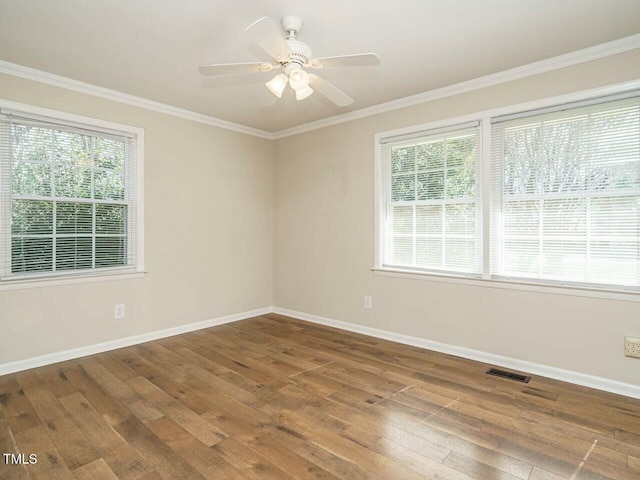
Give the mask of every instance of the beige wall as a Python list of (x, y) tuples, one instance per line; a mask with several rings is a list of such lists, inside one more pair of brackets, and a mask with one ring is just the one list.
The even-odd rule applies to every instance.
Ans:
[[(384, 277), (372, 273), (374, 241), (373, 136), (377, 132), (449, 118), (494, 108), (640, 78), (640, 49), (627, 53), (468, 93), (333, 126), (276, 141), (274, 201), (274, 304), (280, 307), (561, 368), (640, 385), (640, 361), (623, 357), (623, 335), (640, 336), (640, 303), (460, 285), (429, 281)], [(373, 295), (374, 311), (365, 311), (362, 305), (364, 295)]]
[[(9, 76), (0, 75), (0, 98), (137, 126), (145, 128), (145, 264), (149, 274), (140, 279), (0, 292), (0, 364), (273, 305), (285, 308), (640, 385), (640, 362), (622, 356), (623, 335), (640, 336), (640, 303), (547, 294), (385, 277), (372, 274), (374, 226), (373, 191), (373, 134), (379, 132), (594, 87), (640, 78), (640, 51), (636, 51), (477, 91), (309, 132), (273, 142)], [(124, 321), (113, 321), (113, 305), (125, 302), (128, 316)], [(374, 311), (362, 309), (362, 296), (373, 295)]]
[[(0, 364), (241, 312), (272, 305), (272, 229), (273, 145), (270, 141), (110, 101), (9, 76), (0, 75), (0, 98), (145, 128), (145, 265), (148, 275), (140, 279), (7, 291), (0, 291)], [(126, 320), (113, 320), (114, 306), (117, 302), (126, 304)]]

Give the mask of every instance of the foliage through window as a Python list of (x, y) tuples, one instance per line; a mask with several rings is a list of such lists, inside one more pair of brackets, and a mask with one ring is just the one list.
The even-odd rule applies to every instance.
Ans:
[(477, 182), (479, 167), (479, 129), (477, 124), (442, 132), (428, 132), (409, 139), (388, 140), (382, 147), (386, 191), (385, 198), (385, 265), (398, 267), (480, 274), (480, 234), (481, 230)]
[(498, 276), (605, 285), (640, 286), (640, 100), (636, 97), (497, 122), (493, 126), (494, 201), (493, 250), (492, 273)]
[[(379, 136), (378, 237), (375, 268), (455, 274), (529, 283), (540, 283), (609, 290), (640, 291), (640, 91), (630, 91), (610, 96), (505, 115), (462, 125), (392, 137)], [(480, 180), (484, 175), (492, 190), (483, 194)], [(480, 149), (480, 133), (489, 144)], [(489, 203), (483, 211), (481, 204), (483, 199)]]
[(134, 139), (129, 136), (52, 123), (46, 121), (3, 113), (0, 117), (0, 204), (1, 229), (0, 273), (2, 280), (12, 280), (35, 275), (49, 275), (135, 268), (135, 168)]

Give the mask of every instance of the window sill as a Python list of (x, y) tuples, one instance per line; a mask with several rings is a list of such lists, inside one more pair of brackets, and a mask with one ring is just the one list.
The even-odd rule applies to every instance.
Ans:
[(80, 275), (64, 277), (50, 278), (33, 278), (21, 280), (9, 281), (0, 283), (0, 291), (17, 290), (22, 289), (50, 287), (66, 285), (91, 283), (108, 281), (125, 280), (143, 278), (147, 272), (143, 271), (134, 271), (130, 272), (121, 272), (109, 274), (93, 275)]
[(498, 288), (542, 293), (607, 299), (634, 302), (640, 302), (640, 292), (634, 291), (599, 289), (566, 285), (550, 285), (538, 283), (529, 283), (510, 280), (475, 278), (462, 275), (448, 274), (437, 274), (429, 272), (417, 272), (413, 270), (406, 270), (384, 267), (371, 268), (375, 275), (390, 277), (465, 285), (489, 288)]

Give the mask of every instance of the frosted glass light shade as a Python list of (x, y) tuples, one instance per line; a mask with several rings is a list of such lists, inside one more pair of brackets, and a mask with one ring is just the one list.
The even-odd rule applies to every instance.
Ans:
[(284, 74), (277, 75), (271, 80), (265, 83), (265, 85), (276, 97), (281, 98), (284, 90), (288, 82), (288, 77)]
[(289, 81), (292, 88), (297, 91), (303, 89), (309, 85), (309, 75), (303, 69), (298, 69), (291, 72)]
[(299, 101), (304, 99), (310, 96), (314, 91), (311, 87), (307, 86), (303, 88), (301, 88), (296, 90), (296, 99)]

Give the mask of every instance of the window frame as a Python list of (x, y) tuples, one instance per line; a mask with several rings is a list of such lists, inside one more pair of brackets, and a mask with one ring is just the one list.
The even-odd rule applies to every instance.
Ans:
[[(477, 260), (483, 255), (482, 240), (482, 202), (481, 173), (482, 135), (481, 124), (478, 120), (461, 124), (448, 125), (444, 127), (415, 132), (408, 139), (385, 137), (380, 139), (385, 142), (386, 148), (380, 143), (378, 148), (387, 152), (384, 156), (379, 152), (381, 162), (380, 167), (383, 180), (381, 184), (383, 201), (381, 219), (381, 239), (402, 236), (390, 233), (390, 226), (384, 203), (390, 208), (397, 206), (411, 206), (415, 208), (421, 206), (441, 205), (444, 211), (448, 205), (473, 204), (476, 215), (480, 215), (480, 219), (475, 221), (475, 227), (481, 230), (469, 236), (474, 242), (478, 240), (473, 257)], [(419, 144), (434, 138), (443, 137), (443, 141), (450, 136), (455, 137), (464, 132), (469, 132), (477, 136), (477, 157), (474, 162), (474, 195), (470, 197), (458, 197), (448, 198), (445, 193), (447, 173), (450, 168), (446, 166), (446, 159), (442, 168), (444, 176), (443, 193), (443, 199), (408, 200), (396, 201), (390, 198), (391, 190), (389, 185), (384, 184), (385, 174), (382, 170), (385, 164), (391, 165), (391, 159), (387, 156), (392, 154), (393, 148), (411, 145), (413, 143)], [(448, 269), (443, 265), (441, 269), (430, 267), (409, 266), (405, 267), (388, 265), (383, 260), (390, 255), (389, 249), (390, 245), (386, 245), (381, 252), (382, 257), (380, 261), (383, 268), (394, 269), (404, 269), (421, 273), (445, 275), (449, 274), (472, 278), (481, 278), (484, 272), (477, 272)], [(441, 238), (445, 249), (446, 240), (451, 234), (447, 235), (445, 224), (442, 224), (442, 232), (437, 235)], [(420, 236), (414, 232), (411, 236), (414, 242), (413, 251), (415, 257), (416, 251), (415, 243)], [(435, 170), (433, 169), (418, 171), (417, 165), (413, 172), (416, 176), (416, 184), (418, 174)], [(407, 174), (401, 173), (386, 173), (390, 179)], [(422, 238), (435, 238), (435, 236), (426, 235)], [(457, 170), (465, 167), (452, 167)], [(474, 263), (470, 268), (478, 264)]]
[[(570, 283), (556, 282), (551, 283), (543, 280), (524, 280), (513, 278), (492, 278), (490, 258), (492, 249), (491, 240), (491, 151), (492, 145), (491, 120), (496, 117), (552, 107), (562, 104), (588, 100), (599, 97), (640, 89), (640, 80), (625, 82), (496, 108), (451, 118), (435, 120), (428, 123), (375, 133), (373, 137), (374, 161), (374, 255), (372, 271), (375, 275), (389, 277), (516, 290), (640, 302), (640, 291), (612, 288), (607, 285), (578, 285)], [(390, 267), (384, 265), (384, 216), (385, 212), (383, 162), (380, 145), (384, 139), (397, 136), (417, 134), (424, 131), (450, 127), (474, 121), (480, 121), (480, 179), (477, 188), (481, 188), (479, 198), (482, 215), (482, 278), (476, 278), (466, 275)]]
[[(50, 109), (21, 103), (8, 100), (0, 99), (0, 110), (10, 111), (40, 120), (63, 124), (69, 126), (106, 133), (118, 133), (132, 136), (134, 140), (134, 155), (136, 179), (134, 206), (136, 214), (136, 227), (135, 266), (109, 268), (94, 270), (78, 270), (61, 273), (50, 272), (43, 274), (26, 275), (22, 278), (17, 277), (0, 282), (0, 291), (60, 285), (124, 279), (141, 278), (145, 274), (144, 265), (144, 129), (142, 128)], [(10, 217), (4, 219), (5, 224), (0, 226), (0, 236), (1, 244), (11, 239)]]

